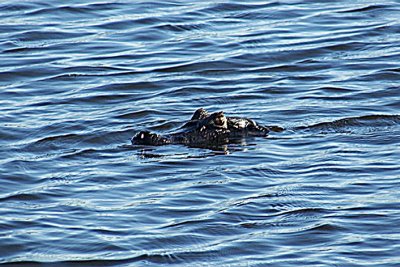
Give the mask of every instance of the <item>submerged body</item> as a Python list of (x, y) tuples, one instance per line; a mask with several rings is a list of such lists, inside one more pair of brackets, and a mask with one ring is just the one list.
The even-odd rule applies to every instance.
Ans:
[(270, 131), (282, 131), (283, 129), (277, 126), (263, 126), (256, 124), (256, 122), (248, 118), (226, 117), (222, 111), (209, 114), (205, 109), (201, 108), (196, 110), (189, 122), (185, 124), (175, 133), (167, 135), (161, 135), (145, 131), (140, 132), (132, 138), (132, 144), (151, 145), (182, 144), (190, 146), (199, 146), (203, 147), (212, 146), (216, 146), (226, 144), (236, 139), (248, 136), (253, 136), (266, 137)]

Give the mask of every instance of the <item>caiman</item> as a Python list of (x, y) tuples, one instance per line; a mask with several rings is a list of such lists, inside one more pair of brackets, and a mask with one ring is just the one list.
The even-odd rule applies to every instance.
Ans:
[(255, 137), (267, 137), (270, 131), (278, 132), (283, 131), (283, 128), (276, 126), (265, 126), (259, 125), (252, 119), (237, 117), (226, 117), (222, 111), (216, 112), (210, 114), (205, 109), (201, 108), (196, 110), (191, 119), (175, 132), (171, 134), (163, 135), (158, 134), (147, 131), (141, 131), (132, 138), (132, 144), (141, 145), (148, 145), (157, 146), (171, 144), (182, 144), (195, 147), (213, 147), (233, 143), (237, 140), (248, 136)]

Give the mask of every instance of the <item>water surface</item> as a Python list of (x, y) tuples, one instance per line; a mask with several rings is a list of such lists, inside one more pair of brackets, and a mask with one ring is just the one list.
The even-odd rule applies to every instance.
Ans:
[[(400, 261), (400, 111), (400, 4), (399, 0), (286, 1), (167, 1), (6, 1), (0, 4), (0, 264), (29, 266), (43, 263), (56, 266), (290, 266), (398, 266)], [(227, 115), (250, 117), (262, 124), (274, 124), (287, 128), (283, 133), (273, 133), (267, 138), (251, 138), (214, 150), (173, 145), (160, 147), (130, 146), (130, 138), (140, 130), (168, 132), (184, 123), (199, 106), (214, 111), (224, 110)]]

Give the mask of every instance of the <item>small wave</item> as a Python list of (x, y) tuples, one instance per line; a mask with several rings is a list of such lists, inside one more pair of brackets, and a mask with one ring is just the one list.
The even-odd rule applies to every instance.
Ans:
[(15, 38), (19, 40), (19, 42), (35, 42), (46, 41), (50, 40), (51, 41), (65, 39), (79, 38), (82, 37), (82, 33), (76, 33), (72, 31), (60, 30), (52, 30), (52, 31), (45, 29), (47, 30), (35, 30), (25, 31), (12, 36), (12, 38)]
[(181, 32), (185, 31), (200, 30), (206, 27), (208, 25), (200, 23), (196, 24), (172, 24), (168, 23), (160, 26), (157, 26), (156, 28), (164, 31)]
[(350, 13), (361, 12), (365, 12), (377, 10), (387, 8), (391, 6), (386, 5), (382, 5), (376, 4), (374, 5), (370, 5), (362, 7), (356, 8), (347, 9), (343, 11), (338, 11), (338, 13)]
[(277, 5), (277, 3), (276, 2), (261, 4), (252, 4), (232, 3), (226, 2), (228, 3), (220, 3), (212, 5), (201, 10), (202, 12), (207, 13), (215, 13), (219, 14), (227, 12), (240, 12), (252, 10), (257, 10), (270, 7)]
[(67, 5), (65, 6), (46, 6), (26, 14), (26, 15), (33, 16), (41, 16), (39, 15), (45, 16), (54, 15), (58, 15), (62, 14), (63, 16), (61, 17), (65, 18), (66, 16), (70, 16), (72, 15), (77, 16), (81, 16), (84, 14), (90, 14), (90, 9), (86, 7), (82, 6), (71, 6)]
[(294, 129), (296, 130), (316, 130), (325, 131), (342, 132), (351, 129), (349, 128), (359, 127), (378, 128), (391, 126), (400, 125), (400, 115), (367, 115), (363, 116), (346, 118), (341, 119), (330, 122), (323, 122), (306, 126), (301, 126)]
[(164, 73), (181, 72), (197, 72), (209, 70), (217, 70), (221, 72), (225, 70), (230, 70), (233, 68), (241, 68), (246, 66), (245, 63), (241, 63), (235, 62), (234, 61), (230, 62), (226, 60), (212, 60), (210, 61), (190, 62), (188, 63), (178, 64), (174, 66), (170, 66), (153, 70), (155, 71)]

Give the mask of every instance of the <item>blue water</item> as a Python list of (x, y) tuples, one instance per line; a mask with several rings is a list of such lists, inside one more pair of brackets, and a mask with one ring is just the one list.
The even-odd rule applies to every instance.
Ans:
[[(400, 266), (400, 0), (284, 1), (95, 1), (6, 1), (0, 3), (0, 264), (30, 266), (45, 264), (56, 266), (323, 266)], [(249, 117), (262, 124), (283, 126), (286, 130), (281, 133), (271, 133), (268, 138), (248, 138), (239, 144), (231, 144), (215, 150), (173, 145), (156, 147), (131, 145), (130, 138), (142, 129), (162, 134), (182, 125), (199, 106), (214, 111), (224, 110), (225, 115)]]

